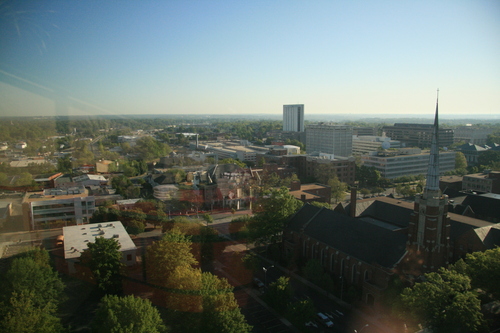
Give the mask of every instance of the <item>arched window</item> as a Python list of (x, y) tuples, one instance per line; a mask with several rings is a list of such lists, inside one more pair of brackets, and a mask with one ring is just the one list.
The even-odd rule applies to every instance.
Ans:
[(330, 257), (330, 271), (333, 272), (334, 270), (335, 258), (333, 252)]
[(353, 264), (352, 267), (352, 271), (351, 282), (354, 283), (356, 282), (357, 265), (355, 264)]
[(311, 247), (311, 252), (310, 256), (312, 260), (313, 259), (315, 258), (316, 245), (314, 243)]
[(341, 261), (340, 268), (340, 276), (343, 276), (344, 272), (344, 265), (345, 261), (344, 257)]
[(305, 239), (303, 242), (303, 257), (306, 257), (307, 251), (307, 242)]
[(374, 304), (374, 296), (371, 294), (367, 294), (366, 298), (366, 302), (369, 306), (373, 306)]
[(321, 256), (320, 260), (322, 267), (324, 264), (324, 249), (321, 249), (320, 256)]
[(365, 270), (364, 275), (364, 280), (366, 281), (370, 279), (370, 272), (367, 270)]

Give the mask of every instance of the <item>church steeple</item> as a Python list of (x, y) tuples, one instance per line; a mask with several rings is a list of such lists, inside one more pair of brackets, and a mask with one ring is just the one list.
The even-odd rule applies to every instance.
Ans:
[(427, 180), (425, 188), (425, 192), (433, 192), (433, 194), (438, 194), (435, 192), (439, 192), (439, 134), (438, 113), (438, 109), (439, 89), (437, 93), (435, 116), (433, 132), (429, 162), (427, 176)]
[(439, 145), (438, 104), (438, 99), (437, 97), (433, 134), (428, 169), (426, 186), (422, 195), (417, 195), (415, 199), (414, 210), (411, 215), (408, 231), (407, 251), (408, 251), (405, 270), (410, 274), (419, 275), (426, 272), (433, 271), (448, 264), (450, 243), (450, 219), (448, 215), (447, 196), (442, 194), (439, 188)]

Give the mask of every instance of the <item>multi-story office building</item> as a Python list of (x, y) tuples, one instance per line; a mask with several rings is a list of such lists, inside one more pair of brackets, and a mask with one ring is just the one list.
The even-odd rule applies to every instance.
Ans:
[(304, 132), (304, 104), (298, 104), (294, 105), (283, 105), (283, 131), (298, 132)]
[(308, 125), (306, 129), (306, 145), (308, 154), (313, 152), (338, 155), (339, 156), (347, 157), (352, 155), (352, 136), (353, 130), (351, 126), (339, 125), (335, 125), (320, 123), (321, 124)]
[(353, 135), (362, 136), (376, 136), (377, 134), (377, 128), (375, 127), (353, 127)]
[(396, 140), (391, 140), (391, 138), (382, 136), (353, 136), (352, 149), (352, 153), (355, 155), (359, 155), (368, 153), (373, 151), (377, 151), (382, 148), (382, 149), (397, 148), (401, 148), (401, 142)]
[[(387, 136), (393, 138), (391, 139), (400, 141), (406, 145), (406, 147), (410, 147), (429, 148), (431, 145), (433, 130), (433, 125), (429, 124), (399, 123), (397, 123), (392, 126), (384, 126), (383, 129)], [(447, 147), (454, 143), (454, 133), (453, 129), (445, 128), (439, 128), (438, 147)]]
[(483, 128), (472, 126), (462, 126), (454, 129), (454, 142), (462, 142), (469, 143), (477, 145), (482, 145), (486, 144), (488, 135), (492, 134), (494, 131), (493, 129)]
[(41, 192), (28, 194), (30, 195), (23, 200), (23, 213), (25, 217), (25, 221), (29, 221), (31, 231), (35, 230), (60, 227), (83, 224), (88, 222), (95, 210), (95, 196), (88, 196), (88, 191), (83, 186), (60, 189), (48, 189)]
[(295, 169), (299, 178), (317, 178), (319, 172), (323, 171), (324, 173), (333, 174), (342, 182), (352, 185), (355, 183), (355, 158), (351, 157), (347, 158), (338, 156), (334, 158), (324, 154), (316, 154), (316, 156), (308, 155), (295, 155), (275, 156), (267, 154), (263, 156), (266, 162), (273, 162), (280, 166), (288, 166)]
[[(405, 149), (400, 149), (397, 151), (373, 152), (367, 155), (362, 155), (361, 158), (365, 166), (374, 167), (380, 172), (382, 177), (389, 179), (392, 179), (404, 176), (417, 175), (424, 175), (428, 172), (429, 158), (429, 152), (422, 153), (422, 151), (418, 148), (409, 148)], [(439, 171), (441, 174), (455, 169), (455, 152), (439, 152)]]
[(487, 170), (482, 173), (464, 175), (462, 185), (462, 189), (468, 191), (478, 191), (490, 193), (500, 194), (500, 171), (495, 171)]

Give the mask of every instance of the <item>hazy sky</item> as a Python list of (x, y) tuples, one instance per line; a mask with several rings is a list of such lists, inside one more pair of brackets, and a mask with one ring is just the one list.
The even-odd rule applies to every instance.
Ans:
[(171, 114), (282, 113), (282, 104), (305, 104), (305, 113), (352, 114), (433, 114), (436, 89), (440, 88), (440, 113), (445, 114), (490, 114), (497, 117), (500, 113), (500, 0), (448, 1), (271, 1), (195, 1), (189, 0), (167, 1), (108, 1), (44, 0), (40, 1), (11, 1), (1, 4), (0, 30), (0, 115), (55, 115), (54, 104), (46, 95), (37, 102), (37, 96), (8, 85), (11, 76), (34, 82), (59, 94), (62, 89), (74, 98), (102, 108), (88, 111), (95, 114), (151, 114), (156, 113)]

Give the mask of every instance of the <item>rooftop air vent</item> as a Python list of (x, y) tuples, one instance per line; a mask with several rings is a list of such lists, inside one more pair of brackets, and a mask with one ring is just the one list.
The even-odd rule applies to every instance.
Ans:
[(119, 234), (115, 234), (114, 233), (113, 238), (119, 238)]

